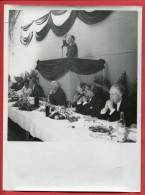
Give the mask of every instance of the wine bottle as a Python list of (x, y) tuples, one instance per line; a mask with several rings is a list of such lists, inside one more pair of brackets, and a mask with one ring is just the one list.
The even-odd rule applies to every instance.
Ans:
[(117, 141), (120, 142), (125, 142), (126, 134), (126, 125), (124, 117), (124, 112), (121, 112), (120, 115), (120, 121), (119, 119), (118, 123), (117, 127), (118, 125), (117, 130)]
[(39, 107), (39, 97), (37, 96), (35, 96), (34, 101), (35, 107)]

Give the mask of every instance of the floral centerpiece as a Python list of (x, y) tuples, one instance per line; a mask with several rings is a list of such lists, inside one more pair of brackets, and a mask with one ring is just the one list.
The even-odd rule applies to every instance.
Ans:
[(93, 132), (100, 133), (104, 133), (110, 135), (111, 135), (111, 134), (113, 131), (113, 127), (111, 126), (107, 127), (102, 125), (97, 125), (99, 126), (90, 126), (89, 129), (90, 130)]
[(19, 97), (19, 95), (14, 91), (13, 90), (12, 95), (9, 95), (9, 100), (7, 101), (12, 102), (18, 101)]
[(26, 98), (20, 98), (18, 101), (13, 104), (13, 107), (18, 107), (19, 109), (20, 110), (31, 111), (36, 109), (33, 103), (32, 105), (29, 100)]
[(49, 111), (50, 115), (49, 113), (49, 118), (51, 118), (57, 120), (63, 120), (67, 118), (66, 108), (63, 106), (58, 106), (50, 105), (49, 107)]
[[(47, 108), (46, 107), (44, 111), (49, 113), (46, 113), (47, 116), (52, 119), (59, 120), (63, 120), (65, 119), (70, 121), (71, 122), (78, 121), (78, 117), (73, 116), (64, 106), (58, 106), (52, 105), (48, 103), (47, 106)], [(39, 110), (41, 111), (42, 110), (43, 112), (43, 109)], [(48, 110), (46, 111), (46, 110), (46, 109)]]

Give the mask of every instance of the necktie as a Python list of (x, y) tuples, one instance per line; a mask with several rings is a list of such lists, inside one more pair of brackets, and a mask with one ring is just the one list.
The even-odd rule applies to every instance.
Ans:
[(117, 104), (114, 104), (114, 108), (117, 112)]

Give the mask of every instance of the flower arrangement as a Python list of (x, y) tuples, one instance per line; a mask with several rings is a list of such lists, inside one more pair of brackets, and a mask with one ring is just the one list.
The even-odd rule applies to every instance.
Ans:
[(18, 76), (15, 76), (14, 78), (15, 82), (12, 84), (11, 88), (15, 90), (16, 91), (20, 90), (24, 86), (24, 82), (27, 78), (29, 80), (33, 78), (39, 83), (39, 80), (38, 71), (34, 69), (35, 70), (32, 70), (29, 72), (26, 71)]
[(18, 110), (32, 111), (36, 109), (33, 103), (32, 105), (27, 98), (23, 99), (25, 98), (20, 98), (17, 102), (13, 104), (13, 107), (17, 107), (20, 109)]

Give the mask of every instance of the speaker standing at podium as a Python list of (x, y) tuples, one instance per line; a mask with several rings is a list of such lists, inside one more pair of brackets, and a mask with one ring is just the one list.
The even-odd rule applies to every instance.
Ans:
[(63, 40), (63, 44), (62, 49), (65, 45), (67, 48), (67, 53), (66, 54), (67, 58), (71, 58), (78, 57), (78, 48), (75, 42), (75, 37), (72, 35), (70, 35), (68, 39), (68, 43), (67, 44), (66, 39)]

